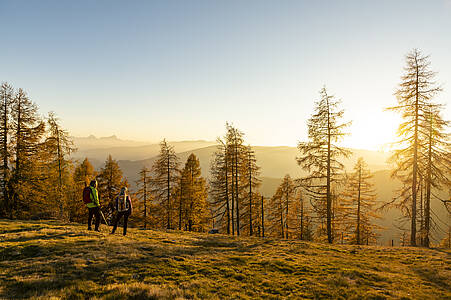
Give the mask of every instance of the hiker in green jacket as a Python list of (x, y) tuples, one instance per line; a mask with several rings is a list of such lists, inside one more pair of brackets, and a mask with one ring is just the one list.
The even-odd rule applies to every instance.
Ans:
[(100, 205), (98, 193), (97, 188), (97, 181), (95, 180), (91, 180), (89, 188), (91, 189), (90, 194), (90, 198), (91, 202), (86, 204), (88, 208), (89, 212), (88, 221), (88, 230), (92, 230), (91, 223), (94, 215), (95, 217), (95, 231), (100, 231), (99, 228), (101, 218), (100, 211)]

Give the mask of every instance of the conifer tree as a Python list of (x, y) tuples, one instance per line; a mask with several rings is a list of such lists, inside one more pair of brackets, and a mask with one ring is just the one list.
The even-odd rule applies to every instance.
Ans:
[(309, 241), (313, 239), (312, 225), (312, 221), (310, 213), (310, 210), (305, 200), (305, 196), (300, 188), (298, 194), (299, 201), (295, 208), (296, 210), (295, 214), (298, 216), (298, 221), (299, 233), (298, 235), (300, 240), (307, 240)]
[(42, 139), (45, 129), (45, 124), (40, 118), (37, 111), (37, 106), (33, 103), (21, 88), (14, 95), (11, 108), (11, 133), (11, 141), (13, 152), (13, 166), (10, 184), (10, 199), (12, 200), (9, 208), (10, 217), (17, 216), (25, 217), (38, 208), (40, 200), (44, 199), (41, 186), (44, 176), (41, 169), (45, 158), (42, 157), (43, 152)]
[(48, 135), (45, 142), (46, 151), (48, 152), (49, 161), (48, 166), (48, 188), (53, 187), (54, 193), (47, 192), (47, 197), (54, 199), (54, 203), (58, 203), (59, 213), (59, 218), (63, 219), (64, 212), (66, 209), (67, 202), (66, 193), (68, 186), (67, 182), (70, 178), (70, 165), (71, 163), (69, 157), (71, 153), (75, 150), (72, 140), (66, 130), (62, 129), (58, 119), (53, 112), (50, 112), (47, 120), (48, 128)]
[(119, 166), (117, 161), (113, 159), (111, 155), (108, 155), (104, 165), (101, 169), (97, 177), (98, 183), (99, 197), (101, 201), (101, 204), (107, 205), (111, 205), (115, 198), (119, 194), (121, 187), (128, 185), (123, 178), (123, 174)]
[(1, 84), (0, 89), (0, 148), (1, 146), (0, 155), (0, 162), (1, 164), (0, 175), (2, 198), (2, 205), (0, 205), (0, 216), (5, 216), (9, 210), (8, 183), (10, 176), (9, 162), (10, 156), (9, 142), (11, 125), (10, 122), (10, 114), (13, 97), (14, 92), (12, 86), (11, 86), (5, 82)]
[(213, 157), (210, 167), (210, 175), (209, 194), (212, 200), (213, 214), (213, 219), (216, 220), (217, 218), (222, 229), (229, 235), (231, 231), (231, 209), (229, 193), (229, 177), (230, 177), (228, 156), (227, 153), (227, 145), (222, 139), (218, 138), (218, 148)]
[[(207, 199), (208, 195), (206, 183), (205, 179), (202, 177), (200, 165), (198, 158), (194, 154), (190, 154), (181, 173), (181, 183), (180, 208), (179, 213), (181, 212), (183, 216), (180, 216), (179, 223), (184, 222), (185, 230), (191, 231), (193, 230), (202, 231), (206, 230), (209, 225), (210, 218), (209, 213), (209, 209)], [(181, 223), (178, 228), (183, 227)]]
[[(451, 179), (448, 174), (451, 173), (451, 156), (450, 151), (449, 136), (446, 132), (450, 123), (443, 120), (440, 114), (442, 106), (438, 105), (430, 105), (425, 108), (424, 117), (420, 119), (419, 126), (420, 132), (425, 134), (425, 142), (420, 144), (421, 146), (419, 161), (421, 165), (419, 174), (421, 195), (420, 200), (421, 226), (421, 246), (430, 247), (430, 236), (432, 216), (431, 215), (431, 197), (433, 193), (432, 189), (439, 190), (451, 186)], [(423, 186), (420, 182), (424, 182), (424, 202), (423, 199)]]
[(97, 177), (97, 173), (92, 165), (88, 159), (89, 158), (85, 158), (82, 163), (77, 166), (74, 171), (74, 179), (75, 183), (79, 184), (80, 187), (83, 188), (89, 185), (90, 181)]
[(441, 89), (434, 81), (435, 74), (430, 68), (429, 56), (425, 56), (418, 50), (414, 48), (406, 57), (406, 62), (405, 73), (401, 78), (401, 82), (398, 89), (395, 94), (399, 105), (387, 109), (400, 112), (404, 121), (400, 125), (398, 131), (399, 140), (395, 151), (390, 160), (395, 164), (395, 168), (392, 173), (392, 178), (397, 178), (403, 183), (403, 187), (399, 190), (398, 194), (389, 204), (393, 204), (401, 208), (404, 213), (410, 218), (410, 246), (416, 246), (417, 200), (421, 147), (425, 140), (420, 128), (422, 120), (425, 118), (425, 113), (431, 105), (431, 100)]
[(271, 200), (270, 206), (270, 210), (269, 219), (271, 223), (271, 229), (276, 235), (279, 231), (282, 238), (289, 238), (290, 234), (293, 236), (294, 231), (297, 229), (296, 226), (292, 226), (296, 223), (295, 210), (294, 211), (295, 204), (294, 200), (295, 192), (295, 188), (294, 183), (289, 174), (287, 174), (284, 178), (281, 184), (280, 184)]
[(308, 194), (312, 199), (313, 207), (321, 219), (326, 219), (327, 238), (329, 243), (333, 242), (332, 222), (333, 214), (333, 200), (332, 187), (334, 183), (339, 180), (340, 174), (343, 168), (343, 164), (338, 159), (341, 157), (347, 157), (350, 153), (349, 151), (340, 147), (336, 144), (345, 134), (344, 129), (351, 123), (341, 123), (344, 111), (339, 109), (339, 102), (334, 99), (334, 96), (329, 95), (324, 87), (320, 93), (321, 99), (316, 103), (315, 112), (307, 122), (308, 130), (309, 142), (305, 143), (299, 143), (298, 148), (302, 155), (296, 159), (299, 165), (310, 173), (307, 177), (303, 179), (303, 184)]
[(174, 196), (177, 189), (179, 174), (179, 160), (172, 146), (168, 145), (165, 139), (160, 144), (160, 153), (155, 162), (152, 169), (154, 175), (152, 181), (152, 191), (161, 213), (161, 226), (165, 223), (166, 229), (172, 229), (173, 227), (172, 219)]
[(372, 219), (380, 217), (375, 213), (377, 196), (375, 192), (374, 186), (371, 182), (373, 176), (369, 170), (363, 158), (359, 158), (354, 167), (354, 172), (349, 177), (344, 191), (341, 196), (341, 200), (345, 206), (347, 211), (347, 221), (348, 229), (352, 235), (351, 240), (352, 243), (361, 244), (370, 237), (374, 237), (374, 232), (375, 226), (372, 222)]
[(260, 211), (258, 209), (260, 201), (260, 194), (258, 193), (258, 189), (261, 183), (261, 179), (259, 178), (260, 172), (260, 168), (257, 164), (255, 153), (251, 147), (249, 146), (245, 148), (244, 158), (242, 164), (242, 175), (241, 179), (242, 183), (242, 202), (243, 212), (242, 216), (248, 219), (248, 223), (243, 223), (242, 228), (248, 231), (250, 236), (254, 235), (254, 228), (258, 221), (258, 216), (260, 215)]
[(242, 170), (243, 162), (245, 155), (245, 150), (243, 134), (240, 130), (227, 123), (226, 122), (226, 126), (227, 134), (226, 132), (227, 151), (228, 161), (230, 162), (231, 186), (230, 188), (231, 192), (231, 208), (232, 234), (234, 235), (236, 229), (236, 234), (240, 236), (240, 218), (241, 198), (240, 196), (242, 188), (241, 183), (242, 182), (241, 177), (243, 177)]
[(138, 190), (136, 194), (138, 199), (141, 201), (139, 207), (142, 208), (143, 217), (142, 217), (144, 229), (147, 229), (148, 220), (150, 215), (153, 210), (151, 209), (152, 205), (152, 201), (153, 197), (152, 198), (151, 188), (150, 184), (152, 179), (150, 175), (150, 170), (144, 166), (139, 173), (139, 178), (137, 182)]

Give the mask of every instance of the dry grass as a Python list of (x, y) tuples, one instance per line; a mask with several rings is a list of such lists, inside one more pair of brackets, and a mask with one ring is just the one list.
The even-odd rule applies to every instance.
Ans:
[(126, 237), (119, 234), (109, 235), (106, 228), (100, 233), (86, 231), (85, 226), (47, 221), (14, 221), (0, 220), (0, 298), (73, 299), (97, 298), (104, 299), (181, 299), (234, 298), (251, 299), (259, 298), (364, 299), (451, 299), (451, 251), (443, 249), (401, 248), (329, 245), (297, 241), (288, 241), (273, 239), (243, 238), (172, 231), (167, 232), (131, 229)]

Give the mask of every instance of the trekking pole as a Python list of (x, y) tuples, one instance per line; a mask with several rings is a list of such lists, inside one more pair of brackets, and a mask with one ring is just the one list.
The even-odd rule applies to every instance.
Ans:
[(100, 209), (100, 213), (106, 225), (109, 226), (109, 225), (102, 211)]

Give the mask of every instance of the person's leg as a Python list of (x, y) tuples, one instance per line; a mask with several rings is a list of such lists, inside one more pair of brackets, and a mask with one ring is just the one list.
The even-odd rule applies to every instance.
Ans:
[(101, 218), (100, 212), (100, 208), (99, 207), (95, 207), (95, 215), (96, 219), (95, 224), (95, 231), (99, 231), (100, 220)]
[(126, 235), (127, 227), (127, 225), (129, 215), (127, 211), (125, 214), (124, 212), (124, 220), (123, 229), (123, 233), (124, 237)]
[(117, 226), (121, 217), (121, 213), (118, 212), (116, 215), (115, 219), (114, 217), (114, 222), (113, 229), (111, 233), (114, 234), (117, 228)]
[(88, 208), (88, 230), (92, 230), (91, 223), (92, 225), (92, 220), (94, 213), (93, 209), (92, 208)]

